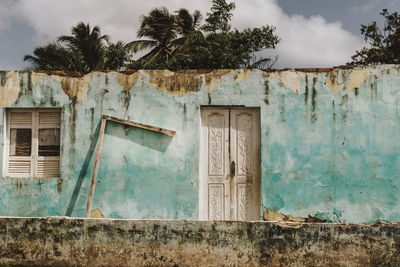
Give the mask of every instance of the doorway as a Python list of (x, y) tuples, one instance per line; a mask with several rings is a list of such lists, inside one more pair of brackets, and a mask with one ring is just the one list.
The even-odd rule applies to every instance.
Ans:
[(202, 124), (201, 143), (200, 198), (200, 220), (233, 220), (244, 221), (259, 220), (260, 216), (260, 117), (259, 108), (229, 107), (203, 107), (201, 111), (201, 120)]

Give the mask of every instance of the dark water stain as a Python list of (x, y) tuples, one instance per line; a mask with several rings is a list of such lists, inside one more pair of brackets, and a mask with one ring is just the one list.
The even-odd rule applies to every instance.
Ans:
[(57, 181), (57, 192), (60, 193), (62, 192), (62, 185), (63, 181), (62, 178), (58, 178)]
[(7, 72), (5, 71), (0, 71), (0, 86), (4, 86), (6, 85), (7, 77)]
[(333, 99), (332, 104), (332, 118), (335, 125), (336, 122), (336, 117), (335, 106), (335, 102)]
[(377, 97), (377, 76), (375, 75), (374, 74), (373, 79), (370, 84), (371, 96), (371, 102), (373, 102)]
[(280, 110), (281, 120), (283, 122), (285, 122), (285, 96), (283, 93), (281, 96), (281, 112)]
[(356, 87), (355, 86), (354, 91), (355, 96), (358, 96), (359, 94), (359, 89), (360, 88)]
[(105, 78), (105, 86), (108, 87), (108, 76), (106, 73)]
[(28, 78), (27, 83), (28, 81), (27, 88), (30, 92), (31, 91), (32, 91), (33, 86), (32, 81), (32, 72), (28, 72)]
[(348, 95), (343, 95), (342, 98), (341, 103), (339, 104), (341, 107), (343, 111), (342, 116), (342, 120), (345, 121), (346, 121), (348, 112), (347, 106), (348, 102)]
[[(25, 88), (24, 87), (23, 75), (22, 74), (24, 73), (19, 72), (19, 81), (20, 93), (22, 90), (23, 92)], [(19, 96), (20, 98), (20, 95)]]
[(317, 101), (316, 103), (317, 92), (316, 87), (317, 79), (315, 76), (313, 79), (312, 91), (311, 102), (312, 106), (311, 111), (311, 122), (314, 123), (318, 118), (317, 113), (316, 115), (317, 107)]
[(128, 110), (130, 105), (131, 97), (130, 91), (124, 91), (124, 105), (127, 112)]
[(183, 127), (185, 130), (187, 123), (187, 109), (186, 102), (183, 106), (183, 112), (184, 116)]
[(109, 91), (105, 88), (103, 91), (103, 93), (101, 95), (101, 104), (100, 102), (101, 109), (99, 110), (103, 111), (103, 104), (105, 96)]
[(43, 183), (42, 179), (39, 179), (38, 181), (39, 191), (42, 191), (42, 187)]
[(130, 131), (131, 127), (132, 126), (127, 125), (123, 125), (124, 129), (124, 132), (125, 136), (129, 136)]
[(210, 106), (211, 102), (211, 95), (212, 94), (208, 93), (208, 103)]
[(264, 102), (268, 105), (269, 105), (269, 93), (270, 87), (269, 89), (269, 84), (268, 80), (265, 80), (264, 84), (265, 86), (265, 98)]
[(304, 98), (305, 104), (307, 107), (308, 103), (308, 99), (309, 89), (308, 80), (308, 76), (306, 73), (305, 78), (305, 91)]
[(76, 138), (76, 127), (77, 113), (76, 109), (77, 99), (76, 97), (73, 97), (70, 106), (70, 134), (71, 144), (71, 148), (74, 146)]
[(90, 108), (91, 120), (90, 135), (90, 140), (92, 140), (94, 131), (94, 108), (92, 108), (94, 107)]

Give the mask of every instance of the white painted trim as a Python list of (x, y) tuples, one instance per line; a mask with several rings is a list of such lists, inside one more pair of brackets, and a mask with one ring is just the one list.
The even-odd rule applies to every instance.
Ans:
[[(208, 186), (209, 182), (208, 171), (208, 137), (207, 116), (213, 112), (217, 112), (224, 113), (229, 110), (228, 116), (225, 115), (228, 120), (228, 124), (224, 124), (231, 128), (224, 131), (226, 137), (230, 134), (230, 145), (227, 139), (228, 145), (224, 145), (225, 149), (225, 174), (230, 175), (230, 164), (234, 159), (236, 163), (235, 169), (236, 167), (235, 173), (237, 173), (238, 163), (237, 163), (235, 147), (236, 141), (236, 131), (231, 129), (236, 129), (235, 122), (233, 119), (233, 114), (244, 111), (252, 116), (253, 120), (253, 133), (252, 165), (253, 185), (251, 190), (253, 198), (251, 205), (251, 211), (249, 217), (250, 220), (260, 220), (261, 194), (261, 178), (260, 174), (261, 160), (260, 145), (261, 147), (260, 132), (260, 108), (228, 107), (201, 107), (201, 124), (200, 147), (199, 189), (199, 220), (208, 220)], [(224, 220), (236, 220), (236, 211), (230, 210), (236, 208), (235, 197), (230, 197), (228, 211), (225, 211), (226, 215)], [(229, 191), (232, 192), (228, 195), (236, 194), (236, 182), (230, 182)]]
[[(51, 156), (39, 157), (44, 158), (55, 159), (59, 161), (58, 171), (58, 175), (55, 177), (51, 177), (52, 178), (60, 178), (61, 154), (61, 131), (61, 109), (49, 108), (34, 109), (34, 108), (8, 108), (5, 110), (6, 116), (6, 123), (4, 127), (6, 133), (4, 154), (3, 161), (4, 162), (3, 169), (3, 177), (11, 178), (51, 178), (47, 177), (42, 177), (37, 174), (38, 158), (39, 158), (38, 153), (39, 143), (38, 139), (39, 129), (54, 128), (60, 129), (60, 156)], [(9, 156), (10, 138), (10, 124), (11, 112), (15, 113), (20, 112), (31, 112), (32, 118), (32, 123), (31, 127), (32, 131), (31, 152), (32, 150), (31, 156), (22, 157), (18, 156)], [(22, 177), (16, 174), (11, 174), (8, 172), (9, 166), (9, 160), (13, 158), (17, 160), (31, 160), (30, 175)], [(60, 125), (55, 125), (51, 127), (39, 127), (39, 116), (40, 112), (58, 112), (60, 116)], [(17, 129), (21, 127), (16, 127)]]

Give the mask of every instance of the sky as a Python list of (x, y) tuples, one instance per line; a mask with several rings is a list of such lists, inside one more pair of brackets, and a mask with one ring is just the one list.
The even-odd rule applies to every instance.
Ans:
[[(369, 23), (375, 19), (379, 23), (384, 22), (378, 12), (385, 8), (392, 12), (400, 10), (400, 0), (235, 0), (236, 6), (232, 20), (233, 27), (240, 29), (251, 27), (258, 27), (266, 24), (275, 26), (277, 34), (282, 40), (276, 49), (270, 49), (263, 51), (263, 56), (278, 56), (278, 61), (274, 67), (282, 68), (303, 67), (331, 67), (345, 64), (351, 60), (351, 56), (359, 49), (366, 45), (360, 33), (360, 25)], [(205, 15), (211, 6), (211, 0), (199, 0), (193, 1), (181, 0), (39, 0), (0, 0), (0, 70), (26, 69), (30, 65), (23, 61), (23, 56), (32, 53), (35, 47), (44, 45), (58, 36), (69, 34), (72, 27), (81, 21), (95, 25), (100, 25), (102, 33), (111, 35), (113, 41), (121, 40), (128, 42), (136, 39), (140, 16), (149, 12), (152, 8), (165, 6), (172, 12), (180, 8), (186, 8), (192, 11), (199, 9)]]

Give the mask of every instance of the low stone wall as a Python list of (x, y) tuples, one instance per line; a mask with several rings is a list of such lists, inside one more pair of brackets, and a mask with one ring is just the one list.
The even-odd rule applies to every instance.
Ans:
[(400, 225), (389, 224), (371, 225), (311, 224), (289, 224), (284, 225), (268, 222), (223, 222), (132, 220), (86, 219), (57, 217), (39, 218), (2, 217), (0, 221), (0, 264), (7, 266), (21, 265), (54, 266), (207, 266), (211, 265), (254, 266), (260, 265), (269, 266), (392, 266), (400, 263)]

